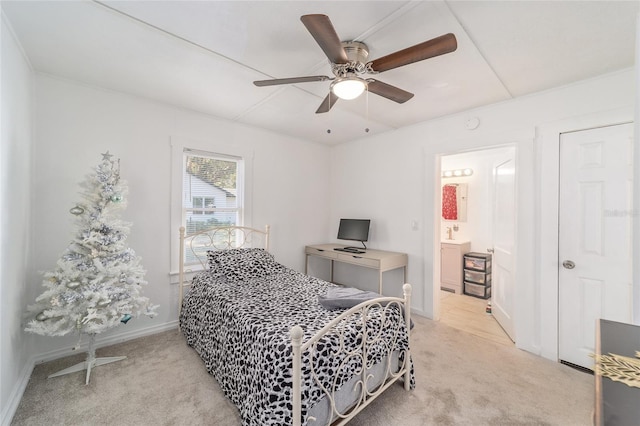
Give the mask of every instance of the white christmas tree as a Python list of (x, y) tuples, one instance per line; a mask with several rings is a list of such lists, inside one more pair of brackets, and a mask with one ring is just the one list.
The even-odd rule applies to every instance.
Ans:
[(125, 357), (95, 358), (94, 340), (95, 335), (127, 322), (132, 318), (142, 314), (152, 317), (156, 315), (157, 306), (153, 306), (141, 293), (142, 286), (147, 284), (144, 278), (145, 272), (140, 263), (140, 259), (131, 248), (126, 246), (130, 225), (118, 218), (118, 213), (126, 207), (127, 185), (120, 177), (119, 160), (114, 160), (107, 150), (102, 161), (95, 169), (95, 173), (88, 176), (82, 185), (84, 189), (82, 196), (85, 202), (78, 204), (69, 211), (76, 216), (77, 233), (57, 263), (57, 268), (44, 274), (43, 286), (47, 289), (36, 299), (36, 304), (28, 308), (30, 315), (36, 316), (27, 323), (26, 331), (48, 336), (61, 336), (76, 332), (80, 335), (89, 334), (90, 340), (87, 361), (50, 376), (51, 377), (87, 369), (86, 384), (92, 367), (120, 360)]

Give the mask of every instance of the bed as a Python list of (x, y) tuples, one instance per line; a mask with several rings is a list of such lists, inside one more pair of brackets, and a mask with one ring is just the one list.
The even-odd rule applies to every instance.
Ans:
[[(188, 344), (199, 354), (209, 373), (215, 377), (227, 397), (238, 407), (243, 425), (344, 425), (386, 389), (399, 380), (407, 391), (415, 386), (410, 351), (410, 284), (403, 285), (403, 298), (387, 297), (344, 287), (292, 270), (277, 262), (269, 251), (269, 226), (262, 230), (235, 226), (218, 228), (187, 236), (180, 227), (180, 247), (181, 253), (179, 286), (180, 326)], [(185, 258), (200, 269), (187, 281), (188, 267)]]

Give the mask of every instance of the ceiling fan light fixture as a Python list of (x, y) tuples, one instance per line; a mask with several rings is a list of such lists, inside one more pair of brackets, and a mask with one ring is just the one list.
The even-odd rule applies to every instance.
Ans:
[(329, 17), (323, 14), (307, 14), (300, 17), (302, 22), (323, 52), (329, 61), (334, 78), (323, 76), (311, 76), (293, 77), (253, 81), (258, 87), (332, 80), (330, 90), (316, 111), (316, 114), (325, 113), (331, 110), (338, 99), (352, 100), (358, 97), (366, 90), (372, 93), (400, 104), (404, 103), (412, 98), (414, 94), (378, 80), (365, 76), (369, 74), (376, 74), (452, 52), (457, 49), (457, 41), (455, 35), (451, 33), (446, 34), (369, 61), (369, 49), (366, 44), (360, 41), (341, 41)]
[(331, 91), (338, 97), (344, 100), (351, 100), (356, 98), (362, 94), (366, 88), (366, 84), (364, 80), (360, 78), (356, 77), (344, 77), (342, 78), (337, 78), (332, 82), (331, 87)]

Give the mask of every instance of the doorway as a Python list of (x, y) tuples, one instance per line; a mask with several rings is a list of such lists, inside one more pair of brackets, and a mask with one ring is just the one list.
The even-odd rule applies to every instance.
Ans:
[(441, 289), (440, 300), (440, 321), (448, 326), (493, 342), (509, 346), (514, 345), (512, 341), (493, 317), (487, 311), (488, 301), (466, 295), (452, 293)]
[[(441, 277), (447, 277), (446, 291), (440, 291), (440, 320), (446, 324), (464, 331), (507, 344), (513, 344), (514, 339), (513, 324), (514, 299), (513, 280), (514, 249), (516, 245), (515, 222), (515, 146), (503, 146), (440, 156), (442, 176), (439, 182), (440, 191), (436, 191), (436, 202), (438, 206), (447, 195), (447, 186), (465, 187), (465, 215), (458, 217), (450, 215), (450, 206), (443, 206), (443, 214), (434, 234), (440, 237), (442, 259), (442, 247), (458, 246), (465, 247), (464, 251), (485, 255), (493, 251), (492, 264), (485, 278), (488, 282), (483, 286), (469, 281), (465, 292), (465, 275), (478, 276), (463, 272), (463, 263), (461, 259), (452, 263), (459, 269), (452, 275), (450, 259), (442, 260), (440, 271)], [(450, 285), (451, 276), (460, 276), (460, 286)], [(494, 316), (497, 307), (503, 323), (499, 324)], [(496, 257), (495, 248), (500, 252)]]

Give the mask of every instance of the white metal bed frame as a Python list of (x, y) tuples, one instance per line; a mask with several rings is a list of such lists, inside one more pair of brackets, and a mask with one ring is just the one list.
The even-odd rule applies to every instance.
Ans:
[(185, 227), (181, 226), (179, 230), (180, 234), (179, 255), (179, 284), (178, 313), (182, 308), (182, 303), (184, 295), (184, 287), (189, 286), (190, 282), (185, 281), (185, 273), (191, 270), (185, 270), (185, 257), (186, 253), (190, 253), (198, 262), (203, 270), (207, 268), (206, 250), (223, 250), (235, 248), (248, 247), (257, 245), (269, 252), (269, 244), (270, 226), (266, 225), (264, 230), (241, 226), (228, 226), (218, 227), (188, 235), (186, 235)]
[[(344, 425), (372, 402), (380, 394), (399, 379), (403, 377), (405, 390), (410, 390), (411, 366), (410, 350), (404, 350), (403, 361), (398, 370), (392, 369), (392, 359), (393, 345), (386, 345), (387, 352), (383, 362), (385, 380), (371, 388), (372, 375), (366, 367), (356, 372), (352, 390), (357, 393), (355, 399), (342, 413), (337, 406), (337, 390), (334, 385), (330, 390), (322, 386), (313, 368), (313, 358), (317, 344), (328, 334), (337, 335), (346, 358), (339, 367), (345, 367), (349, 359), (358, 358), (362, 366), (367, 365), (367, 355), (371, 347), (382, 342), (381, 333), (365, 326), (369, 311), (374, 307), (382, 313), (382, 319), (386, 318), (387, 310), (398, 308), (402, 310), (406, 326), (408, 343), (410, 348), (410, 332), (411, 314), (410, 310), (411, 284), (403, 284), (403, 298), (393, 297), (382, 297), (364, 302), (347, 310), (326, 325), (311, 338), (303, 343), (303, 329), (299, 324), (291, 328), (290, 335), (292, 346), (293, 368), (293, 426), (302, 425), (302, 386), (303, 354), (307, 351), (310, 364), (307, 368), (327, 399), (331, 412), (331, 425)], [(270, 227), (267, 225), (264, 230), (239, 226), (225, 226), (185, 236), (185, 227), (180, 227), (179, 312), (182, 307), (184, 287), (190, 285), (185, 279), (185, 252), (187, 248), (206, 270), (206, 250), (222, 250), (234, 248), (251, 247), (258, 245), (268, 251)], [(350, 317), (359, 320), (364, 331), (360, 347), (349, 349), (344, 346), (345, 333), (344, 320)], [(317, 420), (309, 415), (307, 421), (312, 425)], [(395, 339), (402, 338), (396, 332)]]

